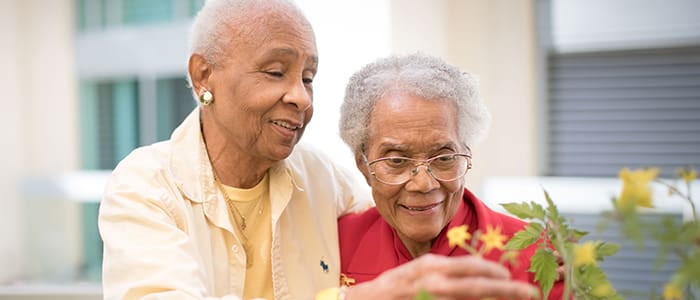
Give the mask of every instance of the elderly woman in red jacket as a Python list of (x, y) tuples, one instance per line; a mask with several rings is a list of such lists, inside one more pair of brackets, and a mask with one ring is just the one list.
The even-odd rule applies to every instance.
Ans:
[[(449, 256), (470, 255), (463, 249), (450, 247), (446, 233), (451, 228), (466, 225), (471, 234), (478, 230), (483, 233), (498, 228), (507, 239), (524, 227), (524, 222), (491, 210), (464, 186), (465, 176), (472, 165), (472, 154), (469, 146), (474, 145), (487, 129), (490, 116), (479, 96), (475, 81), (471, 76), (437, 58), (419, 54), (384, 58), (368, 65), (351, 77), (341, 111), (340, 133), (355, 155), (356, 164), (370, 186), (376, 207), (364, 213), (345, 216), (339, 220), (342, 281), (350, 286), (374, 279), (386, 271), (426, 254)], [(534, 274), (528, 272), (531, 257), (536, 249), (532, 247), (519, 253), (515, 263), (506, 265), (513, 279), (533, 283)], [(433, 292), (435, 286), (406, 281), (396, 283), (396, 289), (405, 289), (407, 294), (414, 293), (417, 288)], [(484, 255), (485, 259), (498, 261), (504, 251), (497, 247)], [(563, 283), (556, 284), (549, 298), (560, 299), (563, 291)], [(372, 291), (361, 291), (361, 284), (348, 292), (367, 295), (359, 298), (370, 299)]]

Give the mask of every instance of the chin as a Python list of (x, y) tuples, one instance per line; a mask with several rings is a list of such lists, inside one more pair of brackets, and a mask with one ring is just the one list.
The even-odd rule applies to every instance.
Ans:
[(423, 232), (415, 232), (406, 236), (410, 237), (409, 238), (417, 242), (423, 243), (424, 242), (431, 242), (440, 234), (441, 230), (433, 231), (432, 229), (431, 231)]

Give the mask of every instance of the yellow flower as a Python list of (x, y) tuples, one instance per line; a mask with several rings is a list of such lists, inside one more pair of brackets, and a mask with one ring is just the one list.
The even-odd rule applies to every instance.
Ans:
[(627, 168), (623, 168), (619, 173), (619, 177), (623, 183), (621, 194), (617, 204), (626, 207), (633, 206), (652, 207), (651, 198), (651, 194), (652, 192), (649, 183), (657, 177), (660, 171), (659, 168), (653, 168), (641, 169), (632, 171)]
[(592, 295), (598, 297), (604, 297), (609, 296), (613, 293), (613, 289), (611, 285), (608, 283), (604, 283), (593, 288), (591, 292)]
[(499, 226), (494, 229), (491, 225), (487, 225), (487, 230), (485, 234), (481, 235), (479, 239), (484, 243), (485, 248), (485, 252), (488, 252), (493, 249), (497, 249), (502, 250), (504, 247), (504, 241), (508, 238), (501, 233), (501, 229)]
[(449, 229), (447, 236), (449, 243), (450, 247), (460, 246), (462, 248), (466, 248), (466, 241), (471, 239), (471, 234), (467, 231), (468, 227), (467, 225), (462, 225)]
[(597, 264), (596, 257), (596, 244), (590, 241), (579, 245), (575, 245), (573, 250), (574, 252), (574, 261), (573, 263), (576, 267), (589, 264)]
[(696, 170), (691, 167), (687, 167), (689, 168), (678, 168), (676, 171), (677, 175), (687, 183), (689, 183), (696, 179), (698, 175)]
[(669, 283), (664, 286), (663, 297), (664, 300), (681, 300), (683, 297), (683, 293), (680, 288), (678, 288), (675, 284)]

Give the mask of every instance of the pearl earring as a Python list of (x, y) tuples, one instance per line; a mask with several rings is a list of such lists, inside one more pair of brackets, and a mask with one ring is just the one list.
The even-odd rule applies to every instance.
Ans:
[(212, 103), (214, 99), (213, 95), (210, 91), (206, 90), (200, 95), (199, 99), (201, 104), (206, 106)]

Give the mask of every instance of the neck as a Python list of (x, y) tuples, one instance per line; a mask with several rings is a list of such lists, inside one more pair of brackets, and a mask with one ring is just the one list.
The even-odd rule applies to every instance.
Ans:
[(237, 144), (230, 140), (223, 130), (214, 123), (209, 121), (203, 115), (207, 112), (202, 112), (201, 120), (202, 132), (204, 139), (206, 149), (213, 171), (216, 175), (221, 183), (232, 187), (248, 189), (256, 186), (264, 177), (266, 173), (272, 166), (274, 162), (247, 155), (245, 151), (238, 149)]
[(429, 253), (432, 247), (432, 240), (425, 242), (418, 242), (399, 235), (400, 239), (414, 259), (425, 254)]

